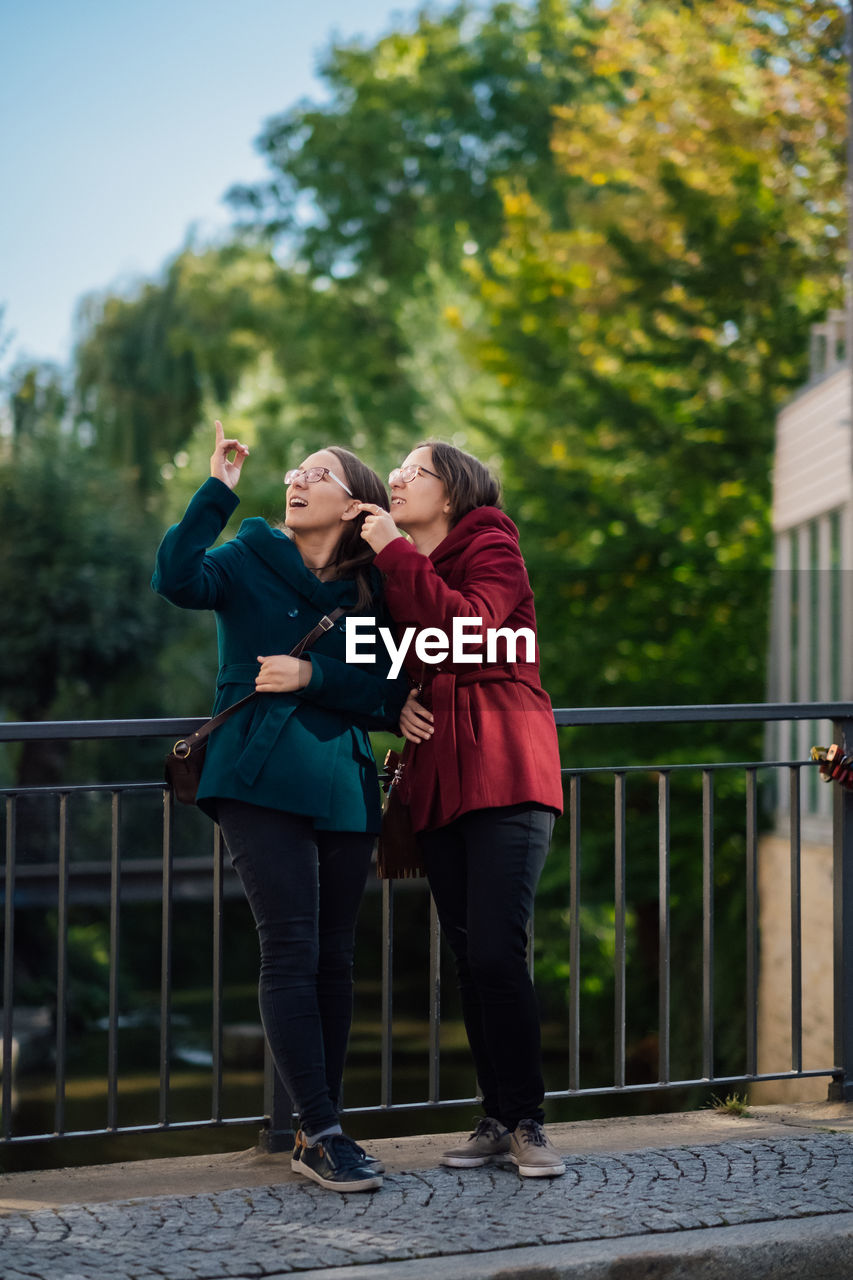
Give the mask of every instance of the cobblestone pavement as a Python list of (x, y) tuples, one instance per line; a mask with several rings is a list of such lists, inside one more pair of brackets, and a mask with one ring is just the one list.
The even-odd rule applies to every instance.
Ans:
[(167, 1196), (12, 1213), (0, 1219), (0, 1272), (4, 1280), (208, 1280), (275, 1276), (314, 1269), (482, 1252), (531, 1245), (549, 1245), (847, 1213), (853, 1210), (853, 1137), (846, 1133), (816, 1132), (806, 1136), (567, 1156), (567, 1175), (557, 1179), (520, 1180), (514, 1171), (492, 1168), (458, 1171), (437, 1167), (389, 1173), (381, 1192), (338, 1196), (292, 1175), (275, 1185), (184, 1196)]

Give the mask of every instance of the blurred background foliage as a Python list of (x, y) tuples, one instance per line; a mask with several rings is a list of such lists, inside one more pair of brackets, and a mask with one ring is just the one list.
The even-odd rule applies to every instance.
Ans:
[[(518, 524), (537, 599), (544, 681), (556, 706), (747, 702), (763, 700), (770, 556), (770, 477), (775, 410), (806, 377), (809, 325), (843, 300), (844, 10), (839, 3), (721, 0), (535, 0), (420, 11), (378, 42), (337, 44), (324, 55), (325, 101), (295, 103), (265, 124), (257, 143), (269, 166), (265, 184), (230, 191), (234, 232), (224, 242), (190, 246), (132, 292), (88, 297), (80, 306), (73, 368), (17, 367), (9, 378), (0, 448), (0, 519), (8, 542), (0, 566), (4, 642), (0, 704), (7, 719), (205, 714), (217, 664), (211, 620), (170, 609), (146, 588), (155, 544), (206, 474), (215, 416), (253, 451), (240, 485), (241, 513), (281, 517), (283, 470), (326, 442), (345, 443), (384, 475), (424, 435), (438, 435), (474, 452), (501, 473), (507, 511)], [(566, 764), (761, 758), (760, 729), (750, 726), (561, 733)], [(632, 1035), (641, 1044), (656, 1018), (655, 955), (657, 812), (640, 784), (628, 787), (629, 959), (649, 981), (632, 985)], [(592, 953), (584, 958), (588, 992), (604, 1026), (612, 939), (612, 798), (585, 806), (584, 891)], [(720, 898), (718, 1007), (740, 998), (743, 793), (734, 783), (718, 795), (716, 881)], [(673, 874), (680, 907), (672, 942), (684, 955), (672, 978), (685, 997), (698, 981), (698, 777), (674, 817)], [(545, 876), (537, 941), (545, 1000), (565, 1002), (568, 836), (559, 827)], [(54, 782), (59, 764), (46, 750), (5, 760), (6, 777)], [(679, 1031), (685, 1047), (695, 1039), (698, 1011), (688, 997)], [(743, 1028), (726, 1019), (721, 1052), (737, 1058)]]

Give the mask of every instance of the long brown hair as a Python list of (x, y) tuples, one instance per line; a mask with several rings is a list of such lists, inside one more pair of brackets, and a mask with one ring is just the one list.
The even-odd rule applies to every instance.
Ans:
[(415, 448), (430, 447), (434, 469), (444, 483), (451, 509), (449, 519), (452, 529), (465, 514), (481, 506), (500, 506), (501, 496), (500, 482), (477, 458), (453, 445), (437, 440), (427, 440), (419, 443)]
[[(358, 592), (357, 608), (368, 607), (375, 596), (375, 578), (371, 571), (375, 554), (371, 547), (359, 536), (367, 513), (361, 512), (353, 520), (345, 522), (331, 562), (337, 578), (351, 578), (355, 580)], [(377, 505), (389, 512), (390, 502), (385, 487), (377, 474), (349, 450), (338, 446), (327, 446), (326, 451), (335, 455), (341, 465), (346, 483), (357, 500)]]

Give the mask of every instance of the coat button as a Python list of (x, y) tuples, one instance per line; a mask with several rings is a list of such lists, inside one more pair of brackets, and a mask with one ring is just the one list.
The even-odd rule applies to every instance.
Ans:
[(297, 607), (293, 607), (288, 610), (288, 616), (293, 617), (298, 616), (299, 611)]

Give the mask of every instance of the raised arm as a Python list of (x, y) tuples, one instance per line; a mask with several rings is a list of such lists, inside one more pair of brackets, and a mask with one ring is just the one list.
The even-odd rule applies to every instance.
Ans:
[[(214, 451), (210, 461), (210, 477), (194, 495), (182, 520), (168, 530), (158, 549), (152, 587), (172, 603), (186, 608), (217, 609), (221, 604), (227, 580), (227, 547), (210, 554), (207, 550), (218, 537), (239, 502), (234, 492), (244, 462), (250, 451), (239, 440), (226, 438), (221, 422), (217, 421)], [(228, 455), (234, 453), (234, 461), (229, 461)]]

